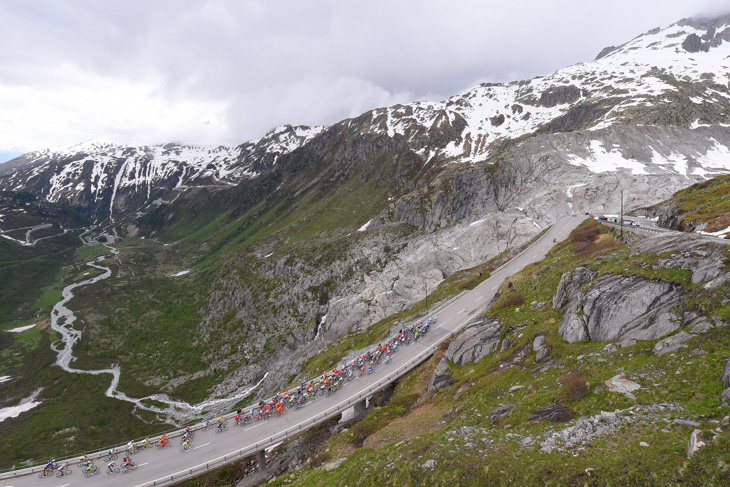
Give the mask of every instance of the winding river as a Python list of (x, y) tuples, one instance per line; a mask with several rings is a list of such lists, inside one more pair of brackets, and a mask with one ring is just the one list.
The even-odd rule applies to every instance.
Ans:
[[(178, 426), (193, 419), (198, 419), (203, 412), (209, 410), (215, 410), (224, 411), (229, 409), (238, 401), (244, 398), (261, 385), (267, 374), (257, 383), (229, 397), (218, 399), (211, 399), (192, 405), (186, 402), (172, 400), (165, 394), (155, 394), (141, 398), (133, 398), (118, 390), (118, 386), (121, 375), (121, 369), (116, 366), (106, 369), (88, 370), (75, 368), (71, 365), (75, 359), (73, 355), (73, 346), (81, 337), (83, 330), (77, 330), (73, 326), (77, 316), (65, 305), (74, 297), (73, 291), (78, 288), (89, 285), (108, 278), (112, 275), (111, 269), (99, 264), (110, 254), (105, 254), (86, 264), (103, 272), (95, 277), (71, 284), (65, 287), (62, 292), (62, 298), (53, 308), (51, 314), (51, 328), (59, 333), (62, 338), (51, 345), (53, 349), (57, 354), (56, 364), (69, 373), (99, 375), (109, 373), (112, 377), (111, 382), (105, 393), (106, 396), (133, 403), (135, 408), (154, 412), (164, 421)], [(144, 400), (153, 400), (166, 406), (160, 407), (145, 404)], [(114, 255), (119, 254), (119, 250), (110, 245), (104, 244)]]

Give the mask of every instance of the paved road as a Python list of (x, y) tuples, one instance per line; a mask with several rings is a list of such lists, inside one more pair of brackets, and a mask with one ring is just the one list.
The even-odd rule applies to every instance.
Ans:
[[(388, 365), (380, 364), (373, 374), (360, 377), (348, 384), (334, 396), (320, 399), (299, 410), (292, 409), (283, 417), (254, 423), (242, 428), (229, 425), (227, 431), (217, 435), (213, 430), (198, 431), (192, 443), (195, 449), (185, 453), (180, 452), (179, 438), (172, 438), (172, 447), (161, 450), (150, 449), (132, 456), (139, 467), (136, 471), (125, 474), (108, 475), (104, 472), (91, 478), (84, 478), (77, 467), (73, 467), (73, 474), (60, 479), (54, 478), (39, 479), (36, 473), (13, 479), (0, 480), (4, 487), (20, 487), (42, 485), (50, 487), (168, 485), (173, 475), (177, 483), (187, 476), (201, 475), (207, 464), (212, 468), (219, 468), (223, 463), (247, 456), (283, 440), (283, 435), (297, 434), (312, 425), (334, 416), (393, 380), (397, 376), (402, 375), (426, 358), (439, 344), (461, 328), (474, 316), (486, 308), (505, 279), (531, 263), (540, 261), (555, 244), (554, 239), (562, 242), (587, 216), (563, 217), (538, 241), (517, 257), (499, 269), (473, 290), (459, 297), (438, 312), (438, 321), (423, 339), (399, 350)], [(103, 461), (95, 460), (102, 470), (107, 466)]]

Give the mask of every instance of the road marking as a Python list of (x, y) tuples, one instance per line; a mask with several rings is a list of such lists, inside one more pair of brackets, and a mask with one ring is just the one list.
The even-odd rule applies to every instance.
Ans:
[(492, 290), (496, 290), (499, 286), (500, 285), (497, 285), (491, 288)]
[(484, 296), (480, 296), (475, 300), (477, 301), (481, 300), (483, 297)]
[(247, 431), (255, 428), (264, 424), (268, 422), (268, 420), (262, 421), (255, 425), (245, 429), (242, 431)]
[(210, 444), (210, 442), (200, 445), (194, 447), (193, 449), (201, 448)]
[[(66, 487), (70, 485), (71, 484), (64, 484), (60, 486), (58, 487)], [(9, 487), (11, 487), (10, 485)]]
[(146, 462), (138, 465), (141, 466), (148, 465), (149, 463), (150, 462)]

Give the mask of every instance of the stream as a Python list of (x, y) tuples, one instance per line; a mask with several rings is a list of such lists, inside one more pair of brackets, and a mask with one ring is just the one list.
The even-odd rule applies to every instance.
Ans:
[[(153, 412), (161, 419), (176, 426), (194, 419), (199, 419), (203, 412), (211, 409), (223, 412), (229, 409), (237, 402), (247, 396), (263, 382), (268, 373), (255, 384), (229, 397), (218, 399), (211, 399), (192, 405), (186, 402), (172, 400), (165, 394), (155, 394), (141, 398), (133, 398), (118, 390), (118, 386), (121, 375), (121, 369), (115, 365), (106, 369), (88, 370), (75, 368), (71, 365), (75, 359), (73, 355), (73, 346), (81, 337), (83, 330), (76, 330), (73, 326), (77, 316), (65, 305), (74, 297), (73, 291), (78, 288), (90, 285), (110, 277), (112, 273), (110, 268), (99, 264), (109, 255), (105, 254), (86, 264), (103, 272), (99, 275), (67, 286), (62, 290), (62, 299), (54, 305), (51, 314), (51, 328), (59, 333), (62, 338), (50, 345), (57, 354), (56, 364), (69, 373), (97, 375), (108, 374), (112, 376), (111, 382), (104, 395), (109, 397), (129, 402), (135, 404), (135, 411), (139, 409)], [(149, 399), (163, 404), (167, 407), (152, 406), (142, 402)], [(110, 245), (104, 244), (114, 255), (120, 254), (118, 250)]]

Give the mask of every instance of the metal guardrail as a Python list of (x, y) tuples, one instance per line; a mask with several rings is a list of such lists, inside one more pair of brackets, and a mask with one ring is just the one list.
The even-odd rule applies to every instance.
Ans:
[[(431, 355), (440, 344), (460, 331), (461, 326), (446, 335), (420, 353), (415, 357), (368, 388), (366, 392), (360, 392), (355, 399), (348, 399), (344, 408), (341, 403), (321, 413), (321, 418), (317, 420), (318, 415), (306, 421), (271, 436), (265, 440), (243, 448), (208, 462), (154, 481), (141, 484), (135, 487), (161, 486), (187, 479), (214, 468), (227, 464), (235, 458), (239, 458), (256, 452), (263, 448), (270, 446), (280, 437), (286, 439), (291, 435), (302, 431), (302, 425), (306, 426), (305, 430), (338, 414), (344, 409), (348, 409), (353, 403), (361, 400), (363, 396), (368, 396), (390, 382), (404, 375)], [(126, 450), (127, 443), (122, 443), (91, 452), (83, 452), (58, 460), (56, 463), (73, 462), (83, 455), (87, 455), (90, 459), (100, 458), (106, 455), (109, 450), (122, 451)], [(0, 474), (0, 480), (8, 479), (32, 474), (43, 470), (46, 464), (39, 464), (26, 468), (14, 470), (7, 470)], [(515, 260), (541, 242), (551, 232), (547, 231), (543, 235), (513, 257), (490, 273), (490, 277), (496, 274), (508, 266)], [(182, 436), (185, 428), (176, 428), (164, 432), (149, 439), (151, 443), (157, 443), (163, 434), (171, 438)], [(232, 412), (222, 417), (227, 420), (233, 418), (237, 414)], [(455, 300), (451, 299), (447, 303), (437, 306), (437, 310), (441, 309)], [(199, 424), (202, 428), (202, 423), (194, 423), (190, 425), (194, 431)], [(565, 218), (572, 218), (572, 216), (564, 216), (559, 219), (556, 224)], [(464, 291), (456, 296), (458, 298), (469, 291)], [(144, 440), (136, 439), (135, 444)], [(244, 409), (257, 406), (248, 406)]]

